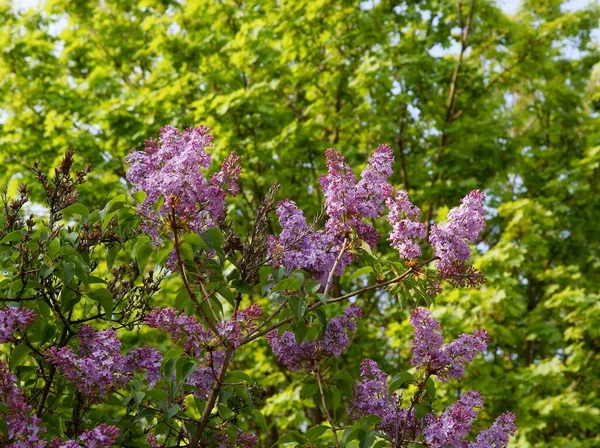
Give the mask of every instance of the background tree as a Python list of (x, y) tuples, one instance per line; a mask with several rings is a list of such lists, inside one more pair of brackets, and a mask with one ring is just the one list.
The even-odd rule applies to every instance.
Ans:
[[(96, 167), (81, 194), (87, 202), (104, 205), (107, 196), (124, 189), (124, 155), (167, 123), (181, 127), (205, 123), (214, 130), (216, 153), (238, 152), (243, 159), (242, 196), (233, 204), (242, 228), (275, 179), (281, 183), (280, 197), (292, 197), (314, 217), (322, 208), (316, 182), (324, 169), (324, 149), (334, 145), (358, 168), (379, 143), (391, 144), (398, 164), (391, 181), (404, 188), (423, 206), (427, 225), (446, 214), (445, 204), (453, 204), (473, 187), (486, 191), (491, 225), (478, 246), (481, 252), (478, 262), (490, 279), (482, 290), (447, 292), (434, 311), (453, 335), (478, 326), (488, 328), (496, 345), (495, 356), (478, 362), (478, 388), (485, 394), (490, 417), (508, 408), (516, 409), (520, 429), (516, 440), (524, 446), (595, 446), (600, 428), (598, 388), (598, 237), (594, 225), (598, 220), (598, 109), (597, 47), (598, 7), (570, 13), (562, 1), (525, 1), (515, 16), (507, 16), (492, 0), (458, 2), (320, 1), (267, 2), (77, 1), (45, 1), (43, 9), (18, 13), (7, 3), (1, 8), (0, 100), (3, 183), (10, 182), (14, 191), (35, 160), (56, 165), (66, 148), (75, 148), (81, 161)], [(388, 343), (375, 357), (388, 373), (402, 367), (408, 348), (407, 313), (392, 297), (385, 306), (372, 297), (371, 317), (375, 323), (347, 355), (356, 365), (378, 331), (387, 331)], [(273, 383), (265, 409), (286, 406), (293, 391), (285, 387), (288, 376), (273, 371), (273, 359), (264, 352), (248, 353), (246, 363)], [(321, 418), (311, 409), (289, 408), (289, 419), (270, 422), (274, 432), (292, 422)]]

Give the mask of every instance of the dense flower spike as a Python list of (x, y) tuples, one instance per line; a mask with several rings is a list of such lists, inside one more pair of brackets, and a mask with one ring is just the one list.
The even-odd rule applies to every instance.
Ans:
[(195, 386), (194, 395), (201, 399), (206, 399), (214, 384), (217, 380), (216, 374), (220, 369), (224, 361), (226, 347), (238, 348), (245, 334), (249, 334), (255, 327), (262, 314), (262, 309), (259, 304), (254, 304), (237, 312), (231, 319), (220, 322), (216, 325), (217, 334), (205, 328), (195, 317), (186, 315), (172, 308), (157, 308), (150, 312), (146, 318), (145, 323), (151, 327), (165, 330), (169, 333), (174, 341), (183, 345), (186, 353), (198, 361), (196, 368), (188, 377), (187, 384)]
[[(147, 195), (139, 210), (145, 218), (144, 228), (157, 241), (162, 225), (162, 218), (169, 215), (173, 206), (177, 217), (186, 223), (194, 232), (202, 232), (218, 224), (224, 218), (226, 194), (236, 194), (240, 191), (237, 183), (240, 172), (239, 157), (233, 152), (223, 163), (222, 169), (208, 179), (202, 171), (211, 165), (211, 155), (205, 150), (212, 146), (213, 137), (206, 126), (181, 131), (171, 126), (166, 126), (161, 129), (159, 138), (146, 141), (144, 151), (133, 151), (126, 157), (130, 167), (127, 173), (127, 180), (133, 184), (133, 192), (144, 191)], [(157, 213), (154, 206), (162, 195), (166, 200)]]
[(382, 215), (384, 200), (393, 193), (393, 188), (387, 182), (387, 177), (392, 174), (393, 155), (390, 147), (386, 145), (380, 145), (369, 160), (367, 166), (361, 174), (361, 179), (358, 183), (351, 167), (345, 163), (344, 158), (335, 149), (327, 149), (326, 154), (328, 173), (321, 176), (319, 182), (323, 192), (328, 219), (325, 225), (326, 232), (339, 242), (354, 229), (360, 238), (365, 239), (372, 247), (377, 243), (378, 235), (373, 227), (362, 222), (362, 218), (374, 218)]
[(434, 225), (430, 233), (429, 240), (438, 259), (437, 266), (442, 277), (457, 279), (465, 268), (464, 264), (471, 256), (470, 249), (467, 243), (474, 243), (485, 226), (483, 202), (485, 198), (484, 194), (478, 190), (474, 190), (462, 199), (459, 207), (451, 210), (448, 214), (448, 223), (441, 225)]
[(515, 423), (516, 419), (515, 415), (509, 412), (506, 412), (496, 419), (493, 424), (489, 429), (481, 431), (474, 442), (469, 443), (469, 448), (505, 448), (508, 444), (510, 437), (513, 436), (517, 428)]
[[(326, 283), (329, 273), (333, 268), (340, 249), (335, 245), (334, 238), (322, 231), (313, 231), (308, 225), (303, 213), (294, 202), (287, 199), (279, 203), (276, 211), (279, 216), (279, 221), (282, 227), (282, 231), (278, 238), (271, 237), (269, 241), (269, 256), (275, 266), (283, 265), (289, 270), (304, 269), (314, 274), (315, 278), (319, 279), (322, 284)], [(350, 262), (350, 256), (345, 254), (336, 267), (335, 274), (340, 275), (344, 266)]]
[(0, 419), (6, 424), (8, 440), (5, 440), (0, 433), (0, 446), (4, 446), (7, 448), (42, 448), (46, 445), (41, 439), (40, 419), (36, 415), (31, 416), (32, 408), (27, 402), (23, 393), (17, 386), (17, 378), (10, 372), (7, 364), (0, 360), (0, 406)]
[(0, 310), (0, 343), (10, 342), (13, 338), (13, 334), (17, 329), (22, 330), (24, 329), (35, 320), (36, 316), (35, 312), (27, 308), (7, 307)]
[(361, 379), (356, 385), (353, 399), (350, 409), (351, 416), (355, 419), (368, 415), (375, 415), (382, 418), (375, 428), (383, 432), (395, 443), (401, 434), (403, 428), (412, 432), (416, 432), (416, 419), (414, 411), (410, 411), (410, 419), (408, 410), (402, 408), (402, 401), (395, 393), (389, 394), (387, 384), (387, 374), (381, 371), (377, 363), (369, 359), (364, 359), (361, 364)]
[(339, 357), (350, 346), (350, 339), (348, 335), (356, 330), (356, 321), (362, 317), (362, 310), (356, 304), (348, 306), (343, 315), (337, 316), (329, 321), (322, 338), (311, 341), (303, 341), (299, 346), (293, 333), (287, 330), (279, 337), (276, 329), (270, 332), (266, 337), (279, 362), (290, 370), (294, 371), (304, 368), (308, 371), (314, 371), (320, 361), (330, 356)]
[(444, 345), (439, 322), (431, 316), (431, 312), (425, 308), (419, 307), (412, 312), (410, 320), (414, 330), (414, 338), (411, 343), (411, 348), (413, 353), (411, 362), (413, 366), (422, 368), (442, 379), (459, 378), (463, 375), (465, 366), (486, 349), (488, 340), (488, 336), (486, 330), (478, 330), (459, 336), (456, 340)]
[(82, 432), (77, 441), (72, 440), (65, 442), (60, 442), (59, 440), (55, 440), (51, 443), (50, 448), (108, 448), (114, 445), (119, 437), (120, 432), (118, 428), (111, 425), (102, 424), (91, 430), (87, 430)]
[(462, 396), (458, 401), (454, 403), (440, 416), (429, 416), (426, 420), (426, 426), (423, 432), (427, 444), (432, 448), (443, 448), (450, 447), (455, 448), (464, 447), (466, 443), (463, 438), (470, 432), (473, 423), (482, 407), (483, 403), (481, 395), (476, 391), (470, 391)]
[(162, 357), (156, 349), (148, 347), (135, 348), (128, 357), (121, 354), (121, 344), (115, 331), (111, 329), (98, 331), (86, 325), (81, 325), (79, 332), (79, 351), (77, 355), (70, 347), (51, 347), (46, 352), (46, 359), (60, 369), (68, 380), (75, 385), (78, 391), (92, 401), (97, 401), (105, 397), (107, 393), (126, 386), (132, 378), (135, 370), (142, 369), (146, 370), (149, 380), (154, 384), (158, 378), (158, 371)]
[(387, 219), (393, 228), (389, 235), (388, 241), (391, 241), (391, 246), (398, 250), (401, 258), (418, 258), (421, 254), (421, 248), (415, 239), (421, 239), (425, 237), (426, 230), (426, 226), (418, 221), (420, 214), (420, 209), (411, 203), (406, 192), (399, 190), (394, 198), (388, 197), (385, 202), (389, 209), (389, 213)]

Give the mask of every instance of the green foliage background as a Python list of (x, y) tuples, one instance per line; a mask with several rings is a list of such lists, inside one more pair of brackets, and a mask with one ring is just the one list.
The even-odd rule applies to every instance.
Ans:
[[(485, 191), (489, 199), (489, 226), (478, 247), (476, 264), (488, 277), (488, 284), (476, 290), (452, 290), (440, 296), (434, 310), (449, 334), (487, 327), (491, 337), (490, 354), (469, 369), (466, 387), (480, 388), (486, 400), (483, 425), (507, 408), (517, 413), (519, 430), (512, 447), (600, 447), (600, 315), (599, 288), (600, 156), (600, 76), (597, 34), (600, 11), (596, 5), (568, 13), (561, 0), (525, 0), (515, 16), (508, 16), (492, 1), (413, 0), (409, 1), (291, 0), (287, 1), (47, 0), (41, 8), (19, 13), (9, 2), (0, 5), (0, 177), (11, 189), (31, 176), (25, 168), (38, 159), (46, 166), (54, 166), (67, 148), (75, 148), (79, 163), (96, 166), (82, 193), (86, 202), (100, 205), (126, 189), (124, 155), (167, 124), (184, 127), (205, 123), (214, 130), (216, 158), (235, 150), (243, 157), (243, 193), (230, 207), (237, 226), (246, 227), (254, 209), (275, 179), (281, 183), (279, 197), (290, 197), (313, 216), (321, 207), (317, 178), (324, 170), (324, 149), (336, 146), (358, 170), (379, 142), (392, 145), (397, 161), (392, 183), (406, 188), (427, 219), (444, 218), (447, 208), (474, 187)], [(377, 304), (372, 296), (364, 304), (370, 311), (345, 361), (355, 372), (362, 356), (374, 357), (389, 372), (409, 367), (407, 309), (396, 302)], [(271, 387), (265, 410), (274, 441), (286, 427), (314, 419), (310, 404), (294, 405), (300, 391), (290, 386), (292, 377), (276, 368), (267, 349), (244, 353), (239, 362)], [(451, 401), (456, 387), (448, 383), (443, 393)], [(379, 249), (391, 258), (395, 257), (383, 240)]]

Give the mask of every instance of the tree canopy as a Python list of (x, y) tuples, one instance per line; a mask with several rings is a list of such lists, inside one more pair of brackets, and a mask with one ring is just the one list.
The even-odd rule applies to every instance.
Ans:
[[(571, 12), (562, 0), (523, 0), (516, 14), (508, 15), (493, 1), (295, 0), (291, 1), (47, 0), (40, 7), (22, 11), (7, 2), (0, 6), (0, 178), (14, 197), (18, 184), (35, 178), (32, 165), (58, 166), (66, 150), (74, 149), (77, 163), (94, 165), (89, 181), (80, 188), (81, 202), (103, 208), (116, 195), (128, 192), (125, 157), (132, 147), (140, 148), (166, 124), (182, 128), (205, 124), (215, 135), (213, 157), (223, 160), (231, 151), (241, 155), (241, 194), (227, 203), (233, 227), (249, 231), (257, 210), (275, 182), (281, 184), (276, 199), (293, 198), (312, 220), (324, 207), (317, 180), (326, 169), (325, 149), (333, 146), (359, 171), (379, 144), (389, 144), (397, 161), (390, 181), (421, 206), (428, 233), (469, 190), (485, 191), (488, 227), (478, 240), (474, 264), (486, 274), (488, 283), (476, 289), (444, 289), (432, 310), (451, 336), (479, 328), (487, 328), (491, 342), (486, 356), (475, 361), (466, 374), (466, 384), (478, 388), (486, 398), (482, 426), (508, 409), (516, 414), (519, 429), (512, 446), (533, 447), (559, 446), (594, 447), (600, 443), (599, 277), (600, 167), (600, 50), (597, 37), (600, 10), (596, 4)], [(389, 373), (408, 369), (410, 301), (403, 291), (383, 302), (376, 296), (366, 297), (370, 326), (360, 328), (346, 357), (356, 373), (366, 352)], [(297, 405), (296, 375), (273, 369), (273, 356), (265, 349), (242, 352), (240, 366), (270, 386), (263, 409), (272, 443), (290, 428), (319, 422), (311, 404)], [(451, 403), (459, 390), (450, 383), (437, 392), (442, 403)], [(162, 303), (172, 302), (176, 285), (168, 281), (159, 294)], [(388, 262), (397, 256), (383, 237), (377, 249)], [(32, 184), (31, 199), (41, 202), (45, 192)], [(276, 220), (270, 220), (270, 233), (278, 231)]]

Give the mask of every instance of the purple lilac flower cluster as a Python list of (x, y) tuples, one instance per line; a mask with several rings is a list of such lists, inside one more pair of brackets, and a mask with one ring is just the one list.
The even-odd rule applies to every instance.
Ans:
[(7, 440), (0, 435), (0, 446), (8, 448), (64, 448), (107, 448), (116, 443), (119, 436), (119, 428), (103, 424), (91, 430), (83, 431), (77, 441), (62, 441), (54, 438), (48, 445), (41, 437), (44, 431), (40, 426), (41, 420), (35, 415), (30, 415), (32, 408), (27, 402), (23, 393), (17, 386), (17, 378), (10, 372), (7, 364), (0, 360), (0, 404), (4, 410), (0, 410), (0, 418), (7, 426)]
[(389, 213), (387, 219), (394, 229), (390, 232), (388, 240), (391, 242), (391, 246), (398, 250), (401, 257), (413, 259), (418, 258), (421, 254), (421, 248), (417, 241), (417, 238), (421, 239), (425, 238), (426, 228), (425, 224), (419, 222), (420, 209), (411, 203), (406, 192), (399, 190), (395, 197), (388, 197), (385, 202), (389, 209)]
[(82, 325), (79, 330), (79, 350), (77, 355), (70, 347), (51, 347), (46, 352), (46, 360), (58, 367), (69, 381), (74, 384), (78, 391), (92, 401), (97, 401), (105, 397), (107, 393), (125, 387), (132, 378), (135, 370), (144, 370), (152, 387), (158, 378), (162, 355), (156, 349), (149, 347), (138, 347), (125, 356), (121, 354), (121, 344), (115, 331), (111, 329), (98, 331), (87, 325)]
[(442, 277), (456, 278), (464, 271), (465, 263), (471, 256), (469, 243), (474, 243), (485, 227), (485, 212), (483, 204), (485, 197), (481, 191), (475, 189), (462, 199), (460, 206), (451, 210), (448, 214), (448, 222), (442, 225), (434, 225), (429, 236), (429, 240), (438, 259), (437, 267)]
[(24, 329), (35, 320), (36, 316), (35, 312), (27, 308), (7, 307), (0, 310), (0, 343), (3, 343), (12, 341), (14, 332), (18, 330), (22, 330)]
[[(389, 210), (386, 218), (392, 227), (388, 240), (402, 258), (415, 259), (423, 254), (418, 240), (426, 238), (426, 225), (420, 222), (420, 209), (410, 202), (407, 192), (400, 190), (396, 192), (386, 179), (392, 174), (393, 155), (391, 149), (383, 144), (376, 149), (358, 181), (352, 169), (335, 149), (327, 149), (326, 154), (328, 172), (320, 177), (319, 182), (324, 196), (327, 217), (324, 230), (316, 230), (308, 224), (303, 212), (295, 203), (287, 199), (279, 203), (277, 210), (282, 231), (278, 238), (272, 236), (269, 240), (269, 253), (272, 265), (285, 266), (287, 270), (306, 269), (325, 286), (331, 270), (336, 275), (341, 275), (345, 266), (352, 262), (351, 245), (347, 245), (346, 249), (337, 262), (344, 241), (351, 241), (355, 235), (373, 247), (379, 242), (379, 235), (373, 226), (365, 222), (364, 218), (376, 218), (384, 215), (386, 206)], [(437, 259), (437, 266), (441, 277), (463, 286), (469, 282), (464, 262), (470, 258), (469, 244), (475, 241), (485, 226), (483, 201), (485, 196), (478, 190), (474, 190), (462, 199), (460, 206), (450, 211), (447, 224), (433, 226), (429, 238)]]
[(345, 163), (344, 158), (334, 149), (327, 149), (326, 154), (328, 173), (321, 176), (319, 181), (325, 200), (326, 210), (328, 217), (325, 227), (327, 233), (334, 236), (338, 241), (348, 236), (353, 229), (359, 236), (373, 246), (377, 243), (378, 235), (373, 227), (364, 223), (362, 218), (374, 218), (382, 215), (384, 200), (393, 193), (393, 188), (387, 182), (387, 177), (392, 174), (393, 155), (390, 147), (386, 145), (380, 145), (375, 151), (361, 175), (361, 179), (358, 183), (351, 167)]
[(119, 430), (117, 427), (109, 425), (102, 424), (91, 430), (83, 431), (81, 435), (78, 437), (78, 441), (71, 441), (63, 442), (55, 440), (50, 444), (50, 448), (108, 448), (115, 444), (119, 436)]
[(216, 380), (216, 374), (220, 370), (225, 358), (225, 351), (226, 347), (237, 348), (241, 343), (244, 336), (254, 330), (262, 314), (262, 308), (258, 304), (253, 304), (243, 310), (239, 311), (229, 320), (221, 322), (216, 325), (216, 333), (206, 329), (195, 317), (186, 315), (173, 308), (155, 308), (146, 318), (145, 323), (149, 326), (167, 331), (175, 342), (183, 345), (185, 352), (199, 362), (197, 366), (187, 379), (188, 384), (196, 387), (194, 394), (201, 399), (206, 399)]
[(382, 419), (377, 425), (376, 429), (388, 435), (395, 445), (403, 429), (412, 432), (416, 430), (416, 416), (414, 410), (409, 411), (402, 408), (402, 399), (395, 393), (388, 393), (387, 381), (388, 375), (381, 370), (375, 361), (368, 359), (364, 359), (361, 364), (361, 381), (356, 384), (354, 398), (350, 408), (350, 414), (352, 418), (357, 419), (364, 415), (376, 415)]
[(430, 374), (438, 376), (440, 379), (459, 378), (463, 375), (465, 366), (486, 349), (488, 341), (488, 336), (486, 330), (475, 330), (467, 334), (463, 334), (453, 341), (444, 345), (440, 326), (438, 321), (433, 317), (428, 309), (419, 306), (411, 314), (410, 322), (414, 329), (414, 338), (411, 344), (411, 348), (413, 353), (411, 362), (414, 367), (422, 368)]
[(350, 346), (350, 339), (348, 332), (353, 333), (356, 329), (356, 323), (362, 316), (362, 311), (358, 305), (354, 304), (346, 308), (343, 314), (330, 320), (321, 338), (312, 341), (304, 340), (298, 346), (294, 333), (287, 330), (279, 337), (276, 329), (266, 335), (267, 340), (280, 363), (290, 370), (294, 371), (304, 368), (308, 371), (315, 371), (320, 361), (331, 356), (339, 357)]
[[(203, 172), (211, 165), (211, 155), (205, 150), (212, 146), (213, 137), (206, 126), (202, 126), (181, 131), (171, 126), (166, 126), (161, 129), (159, 138), (147, 140), (143, 151), (132, 151), (126, 159), (130, 166), (126, 177), (133, 185), (132, 192), (143, 191), (148, 194), (138, 210), (146, 218), (142, 228), (151, 235), (156, 243), (160, 242), (159, 235), (163, 225), (163, 218), (171, 213), (173, 207), (177, 218), (181, 220), (195, 232), (202, 232), (216, 225), (223, 220), (225, 213), (225, 198), (227, 194), (236, 195), (239, 191), (238, 180), (241, 169), (239, 156), (233, 152), (223, 163), (221, 170), (208, 178)], [(156, 213), (154, 206), (162, 195), (166, 199), (165, 203)]]
[(0, 360), (0, 404), (2, 404), (2, 408), (0, 408), (0, 419), (6, 424), (8, 440), (4, 440), (0, 434), (0, 446), (4, 446), (8, 448), (43, 448), (45, 445), (40, 438), (41, 429), (39, 428), (40, 420), (37, 416), (28, 414), (33, 410), (27, 402), (23, 393), (17, 386), (17, 379), (10, 371), (7, 364)]
[(391, 149), (385, 145), (381, 145), (375, 151), (361, 175), (361, 181), (357, 180), (351, 167), (345, 163), (344, 159), (335, 149), (328, 149), (326, 153), (328, 172), (318, 179), (324, 195), (327, 217), (324, 230), (314, 230), (309, 226), (303, 213), (294, 202), (287, 200), (280, 202), (277, 211), (282, 229), (279, 238), (272, 237), (269, 241), (269, 253), (274, 265), (284, 265), (289, 270), (301, 268), (313, 273), (314, 277), (325, 284), (331, 270), (335, 267), (334, 274), (340, 275), (344, 267), (352, 261), (348, 250), (344, 252), (336, 267), (336, 259), (342, 250), (344, 240), (350, 238), (354, 233), (373, 247), (378, 243), (379, 236), (374, 227), (364, 222), (363, 218), (374, 218), (383, 215), (385, 199), (393, 193), (393, 189), (387, 182), (387, 178), (392, 172), (393, 155)]
[[(356, 385), (350, 412), (351, 418), (356, 419), (366, 415), (375, 415), (380, 417), (381, 421), (377, 423), (376, 429), (387, 435), (395, 446), (405, 446), (406, 441), (422, 437), (429, 448), (505, 448), (510, 438), (516, 432), (515, 417), (511, 412), (502, 413), (489, 429), (481, 431), (476, 437), (474, 442), (470, 442), (465, 439), (471, 431), (474, 422), (483, 406), (483, 400), (479, 392), (471, 391), (466, 393), (440, 415), (428, 414), (421, 419), (417, 418), (412, 405), (407, 409), (402, 408), (402, 400), (394, 393), (390, 393), (387, 386), (387, 376), (373, 360), (364, 359), (361, 366), (361, 379)], [(411, 348), (413, 353), (412, 364), (422, 371), (424, 380), (418, 386), (423, 387), (426, 379), (433, 375), (446, 379), (451, 377), (457, 378), (463, 375), (464, 366), (472, 361), (477, 354), (485, 350), (488, 335), (483, 331), (476, 331), (470, 334), (464, 334), (452, 342), (444, 346), (440, 326), (437, 320), (432, 317), (429, 311), (423, 308), (418, 308), (411, 314), (411, 323), (414, 328), (414, 338)]]
[(235, 442), (232, 442), (231, 438), (227, 434), (223, 433), (219, 433), (215, 434), (215, 440), (218, 448), (254, 448), (258, 443), (258, 439), (255, 434), (251, 433), (242, 432), (238, 431), (237, 433)]

